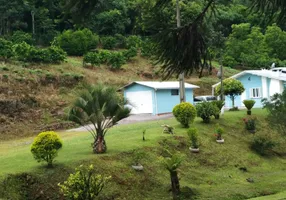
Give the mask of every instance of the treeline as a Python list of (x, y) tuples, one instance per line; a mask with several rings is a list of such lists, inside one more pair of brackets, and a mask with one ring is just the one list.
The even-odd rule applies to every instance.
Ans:
[[(83, 55), (93, 49), (99, 48), (110, 49), (119, 49), (121, 48), (130, 49), (126, 44), (129, 36), (136, 35), (144, 41), (155, 34), (167, 28), (176, 27), (176, 1), (169, 1), (161, 10), (155, 10), (154, 6), (160, 1), (156, 0), (108, 0), (104, 1), (88, 0), (83, 1), (71, 0), (11, 0), (8, 2), (5, 0), (0, 0), (0, 36), (6, 40), (14, 43), (25, 42), (30, 45), (59, 47), (66, 51), (68, 55)], [(209, 56), (213, 59), (223, 59), (224, 64), (231, 67), (244, 66), (251, 68), (256, 68), (268, 66), (272, 62), (276, 62), (282, 65), (285, 58), (278, 54), (282, 51), (275, 52), (278, 48), (273, 46), (269, 40), (269, 27), (266, 26), (272, 20), (257, 13), (250, 11), (251, 0), (218, 0), (210, 13), (204, 23), (204, 27), (206, 34), (205, 40), (209, 46)], [(195, 0), (180, 0), (181, 18), (181, 22), (182, 26), (193, 22), (197, 16), (203, 9), (207, 1)], [(265, 39), (257, 39), (253, 44), (253, 49), (248, 48), (243, 49), (242, 40), (245, 40), (244, 45), (252, 45), (247, 43), (255, 34), (255, 30), (262, 34), (255, 35)], [(249, 29), (244, 31), (244, 37), (236, 38), (237, 27), (244, 26), (245, 23), (249, 24)], [(285, 24), (281, 23), (276, 26), (275, 30), (284, 35), (283, 28)], [(142, 46), (154, 47), (151, 43), (142, 43)], [(283, 42), (278, 47), (282, 49), (286, 48)], [(237, 52), (241, 52), (239, 56)], [(151, 48), (147, 50), (150, 52)]]

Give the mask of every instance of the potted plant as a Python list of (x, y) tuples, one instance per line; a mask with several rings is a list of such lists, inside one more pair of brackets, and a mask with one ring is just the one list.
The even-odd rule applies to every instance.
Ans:
[(190, 139), (191, 143), (191, 147), (189, 148), (191, 152), (196, 153), (200, 152), (199, 151), (198, 135), (198, 133), (196, 132), (198, 132), (196, 128), (190, 128), (188, 131), (188, 135)]
[(251, 115), (251, 109), (252, 109), (256, 102), (253, 100), (244, 100), (243, 103), (247, 109), (247, 115)]
[(247, 130), (251, 133), (255, 133), (256, 131), (256, 118), (252, 117), (253, 118), (244, 118), (243, 120), (245, 125), (245, 129)]
[(139, 150), (135, 150), (134, 152), (133, 161), (134, 159), (133, 163), (134, 163), (132, 166), (133, 169), (137, 171), (143, 171), (144, 168), (143, 167), (141, 163), (140, 162), (145, 155), (145, 152)]
[(224, 132), (224, 129), (218, 125), (217, 125), (215, 130), (216, 142), (219, 143), (224, 143), (224, 138), (223, 140), (222, 136)]

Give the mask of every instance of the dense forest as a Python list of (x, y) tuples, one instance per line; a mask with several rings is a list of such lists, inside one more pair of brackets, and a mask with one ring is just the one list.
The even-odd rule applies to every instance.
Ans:
[[(6, 60), (11, 57), (16, 57), (20, 60), (27, 61), (37, 61), (42, 59), (36, 58), (27, 59), (28, 55), (23, 56), (23, 51), (28, 48), (32, 48), (35, 54), (45, 54), (49, 56), (49, 52), (56, 52), (55, 59), (51, 57), (44, 62), (60, 61), (64, 59), (63, 49), (68, 55), (81, 56), (98, 47), (105, 49), (115, 49), (135, 47), (139, 49), (148, 56), (152, 55), (152, 47), (155, 47), (149, 39), (161, 31), (176, 28), (176, 1), (136, 0), (79, 1), (69, 0), (12, 0), (8, 2), (4, 0), (0, 0), (0, 32), (2, 49), (5, 45), (6, 50), (0, 49), (0, 58)], [(250, 0), (220, 0), (214, 2), (204, 18), (202, 29), (204, 38), (208, 49), (208, 58), (222, 61), (224, 65), (231, 67), (256, 68), (263, 68), (268, 67), (274, 62), (279, 66), (285, 66), (286, 33), (284, 32), (286, 25), (283, 21), (277, 24), (274, 18), (254, 11)], [(182, 26), (193, 23), (209, 1), (193, 0), (181, 0), (180, 5)], [(46, 51), (37, 52), (33, 46), (46, 47), (53, 45)], [(165, 4), (159, 8), (158, 4)]]

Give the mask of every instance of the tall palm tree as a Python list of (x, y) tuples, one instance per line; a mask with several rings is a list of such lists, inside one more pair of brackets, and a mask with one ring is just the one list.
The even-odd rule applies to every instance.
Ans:
[(108, 130), (120, 120), (129, 116), (130, 110), (124, 106), (125, 102), (116, 92), (114, 88), (99, 85), (97, 86), (87, 86), (84, 90), (80, 92), (78, 96), (72, 104), (68, 112), (68, 119), (86, 128), (90, 132), (94, 139), (93, 148), (93, 153), (105, 153), (107, 149), (105, 140), (105, 136)]

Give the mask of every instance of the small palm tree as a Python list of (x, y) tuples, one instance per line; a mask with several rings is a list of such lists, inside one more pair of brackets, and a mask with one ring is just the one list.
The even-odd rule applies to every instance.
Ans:
[(107, 149), (106, 143), (104, 138), (108, 130), (120, 120), (129, 116), (130, 110), (124, 106), (126, 102), (121, 98), (119, 96), (114, 88), (99, 85), (97, 86), (86, 86), (84, 90), (80, 92), (68, 111), (68, 119), (80, 125), (85, 127), (92, 135), (94, 139), (93, 148), (93, 153), (105, 153)]

